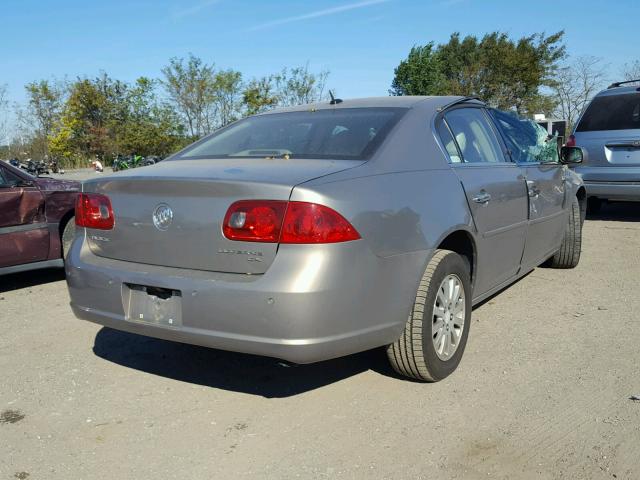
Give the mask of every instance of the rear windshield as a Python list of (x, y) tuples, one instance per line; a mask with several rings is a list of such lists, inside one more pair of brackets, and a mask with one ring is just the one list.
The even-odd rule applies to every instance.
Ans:
[(588, 107), (576, 129), (578, 132), (610, 130), (640, 129), (640, 93), (630, 93), (632, 94), (610, 95), (606, 95), (595, 98)]
[(388, 133), (407, 109), (401, 108), (342, 108), (333, 110), (326, 109), (261, 115), (247, 118), (222, 129), (201, 140), (178, 154), (175, 158), (184, 159), (245, 157), (337, 159), (367, 159), (372, 155)]

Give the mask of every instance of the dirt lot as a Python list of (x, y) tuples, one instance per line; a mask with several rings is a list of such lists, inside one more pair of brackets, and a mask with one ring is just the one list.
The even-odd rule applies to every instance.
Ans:
[(381, 349), (317, 365), (286, 367), (274, 360), (211, 350), (125, 334), (77, 320), (70, 313), (66, 288), (61, 272), (38, 272), (0, 278), (0, 479), (233, 478), (599, 478), (640, 479), (640, 403), (628, 398), (640, 392), (640, 330), (636, 316), (640, 309), (640, 206), (617, 204), (585, 223), (583, 257), (577, 270), (561, 271), (540, 268), (475, 310), (469, 344), (459, 371), (439, 384), (412, 383), (394, 378)]

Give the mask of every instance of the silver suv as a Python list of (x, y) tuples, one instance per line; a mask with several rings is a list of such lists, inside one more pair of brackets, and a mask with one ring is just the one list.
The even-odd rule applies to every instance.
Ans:
[(597, 95), (591, 102), (577, 123), (574, 133), (569, 138), (567, 145), (583, 147), (584, 153), (583, 163), (575, 167), (575, 171), (582, 177), (589, 197), (588, 204), (590, 211), (597, 211), (604, 200), (631, 201), (640, 201), (640, 93), (639, 80), (614, 83)]

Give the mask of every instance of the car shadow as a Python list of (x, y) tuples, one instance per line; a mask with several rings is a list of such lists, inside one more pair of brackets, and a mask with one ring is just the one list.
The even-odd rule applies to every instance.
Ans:
[(624, 221), (629, 222), (640, 221), (640, 203), (636, 202), (605, 202), (597, 213), (591, 213), (587, 214), (586, 220), (607, 221)]
[(385, 376), (399, 378), (391, 368), (383, 349), (379, 348), (337, 359), (304, 365), (289, 364), (278, 359), (225, 351), (157, 339), (103, 327), (96, 335), (93, 351), (99, 357), (125, 367), (160, 376), (203, 386), (271, 398), (281, 398), (293, 396), (319, 388), (371, 370)]
[(49, 269), (35, 270), (11, 274), (0, 276), (0, 293), (3, 293), (15, 290), (32, 287), (49, 283), (61, 281), (65, 279), (65, 274), (64, 269), (60, 268), (56, 269)]
[[(159, 339), (103, 327), (95, 336), (93, 351), (96, 356), (119, 365), (151, 374), (180, 381), (214, 388), (272, 398), (283, 398), (293, 396), (332, 384), (367, 371), (406, 382), (419, 382), (399, 375), (392, 369), (383, 347), (331, 360), (304, 365), (292, 364), (278, 359), (215, 349)], [(474, 311), (501, 294), (508, 286), (473, 306)], [(528, 272), (514, 283), (520, 282), (532, 272)]]

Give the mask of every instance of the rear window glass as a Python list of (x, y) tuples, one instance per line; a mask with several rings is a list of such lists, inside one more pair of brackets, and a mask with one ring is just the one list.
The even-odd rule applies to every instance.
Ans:
[(504, 161), (498, 141), (485, 115), (482, 110), (475, 108), (459, 108), (447, 113), (445, 119), (452, 133), (454, 134), (458, 149), (462, 154), (462, 160), (466, 163), (481, 163), (488, 162), (492, 163)]
[(333, 110), (327, 109), (260, 115), (244, 119), (218, 131), (189, 147), (174, 158), (181, 159), (247, 157), (266, 157), (330, 159), (367, 159), (372, 155), (388, 133), (406, 110), (402, 108), (342, 108)]
[(0, 185), (16, 185), (14, 184), (20, 183), (21, 179), (11, 172), (2, 168), (0, 168)]
[(630, 93), (632, 94), (610, 95), (606, 95), (595, 98), (591, 103), (585, 112), (576, 129), (577, 132), (611, 130), (640, 129), (640, 93)]

